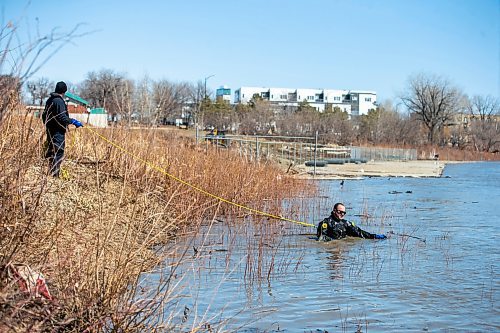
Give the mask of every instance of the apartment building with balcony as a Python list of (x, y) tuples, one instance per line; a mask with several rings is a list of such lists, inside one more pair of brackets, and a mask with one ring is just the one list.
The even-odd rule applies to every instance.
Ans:
[(377, 98), (376, 92), (372, 91), (342, 90), (321, 89), (283, 88), (251, 87), (241, 87), (235, 91), (235, 104), (248, 104), (255, 94), (273, 104), (290, 107), (298, 107), (301, 102), (306, 101), (313, 107), (320, 112), (324, 112), (327, 107), (338, 107), (343, 111), (347, 112), (350, 116), (357, 116), (367, 114), (370, 109), (375, 109)]

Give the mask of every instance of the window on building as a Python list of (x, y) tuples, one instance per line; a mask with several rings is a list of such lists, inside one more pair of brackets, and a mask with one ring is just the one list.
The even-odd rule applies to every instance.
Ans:
[(335, 96), (334, 99), (334, 101), (339, 101), (342, 99), (338, 96)]
[(310, 100), (314, 100), (314, 96), (307, 96), (307, 99)]

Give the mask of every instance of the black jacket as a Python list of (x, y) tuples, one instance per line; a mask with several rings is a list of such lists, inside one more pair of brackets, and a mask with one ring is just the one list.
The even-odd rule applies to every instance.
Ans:
[(61, 132), (65, 133), (67, 127), (71, 121), (67, 109), (66, 104), (64, 100), (61, 95), (55, 93), (51, 93), (50, 98), (46, 101), (45, 108), (42, 114), (42, 119), (45, 125), (48, 130), (53, 131)]
[(347, 236), (357, 237), (371, 239), (375, 239), (375, 234), (370, 233), (365, 231), (358, 227), (352, 222), (348, 221), (344, 219), (338, 219), (334, 216), (332, 211), (331, 215), (320, 222), (317, 228), (317, 232), (318, 240), (327, 241), (334, 239), (339, 239), (344, 238)]

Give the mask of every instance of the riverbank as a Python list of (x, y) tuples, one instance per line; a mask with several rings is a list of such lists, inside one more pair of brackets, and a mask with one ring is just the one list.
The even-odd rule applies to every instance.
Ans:
[(304, 164), (292, 166), (288, 169), (288, 173), (293, 174), (295, 178), (310, 179), (339, 179), (352, 178), (375, 177), (439, 177), (441, 176), (447, 161), (424, 160), (417, 160), (413, 161), (370, 161), (366, 163), (357, 164), (351, 163), (346, 163), (341, 165), (337, 164), (328, 164), (323, 167), (316, 167), (315, 172), (313, 167), (305, 166)]
[[(131, 130), (121, 128), (103, 129), (83, 128), (66, 133), (67, 146), (60, 179), (47, 175), (48, 163), (42, 158), (44, 129), (40, 121), (10, 113), (0, 123), (0, 179), (5, 186), (0, 188), (0, 277), (0, 331), (32, 332), (61, 331), (67, 332), (100, 331), (145, 332), (152, 331), (193, 331), (204, 325), (204, 319), (195, 316), (188, 326), (178, 315), (186, 311), (178, 293), (184, 288), (183, 281), (199, 273), (194, 270), (178, 271), (176, 267), (192, 247), (192, 243), (178, 241), (179, 237), (196, 235), (202, 225), (209, 224), (222, 216), (230, 220), (232, 216), (241, 216), (244, 208), (271, 212), (276, 215), (288, 215), (282, 202), (285, 196), (302, 197), (315, 190), (290, 177), (282, 177), (282, 171), (272, 165), (248, 163), (235, 153), (224, 150), (223, 155), (216, 145), (195, 145), (192, 139), (167, 132)], [(142, 283), (143, 275), (154, 271), (155, 283), (149, 286)], [(220, 202), (226, 198), (238, 204), (229, 205)], [(201, 245), (194, 250), (198, 253), (207, 253)], [(160, 273), (159, 268), (170, 267)], [(237, 219), (243, 225), (247, 220)]]

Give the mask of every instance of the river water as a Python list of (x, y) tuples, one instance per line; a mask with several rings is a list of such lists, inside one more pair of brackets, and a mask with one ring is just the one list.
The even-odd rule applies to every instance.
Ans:
[[(314, 199), (302, 201), (303, 213), (300, 217), (316, 224), (330, 213), (332, 204), (343, 200), (348, 210), (347, 219), (354, 221), (366, 231), (389, 234), (388, 240), (348, 239), (326, 243), (317, 242), (308, 233), (315, 232), (314, 228), (306, 228), (268, 221), (273, 227), (234, 227), (227, 229), (219, 224), (205, 230), (193, 243), (192, 258), (177, 270), (184, 274), (183, 287), (178, 304), (184, 311), (179, 313), (186, 325), (204, 324), (202, 331), (217, 331), (218, 325), (226, 331), (251, 332), (442, 332), (500, 332), (499, 228), (500, 224), (500, 162), (448, 164), (441, 178), (367, 178), (362, 180), (328, 181), (319, 181), (320, 195)], [(280, 234), (270, 238), (262, 234)]]

